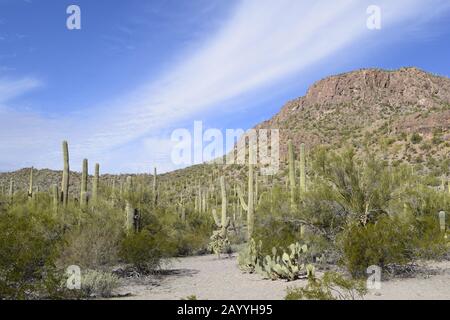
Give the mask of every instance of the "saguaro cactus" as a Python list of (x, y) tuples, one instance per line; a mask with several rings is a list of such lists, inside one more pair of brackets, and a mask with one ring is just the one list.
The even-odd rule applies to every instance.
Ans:
[(100, 166), (97, 162), (95, 165), (95, 172), (93, 180), (92, 191), (92, 199), (95, 204), (98, 200), (98, 196), (99, 180), (100, 170)]
[(247, 203), (245, 202), (242, 190), (238, 187), (237, 189), (241, 205), (244, 210), (247, 211), (247, 226), (248, 232), (247, 236), (249, 240), (252, 238), (254, 227), (254, 165), (256, 157), (255, 158), (254, 145), (253, 147), (249, 141), (249, 153), (248, 176), (248, 199)]
[(11, 203), (13, 203), (14, 197), (14, 181), (11, 177), (10, 181), (9, 196)]
[(68, 145), (67, 141), (63, 141), (62, 145), (63, 155), (64, 166), (63, 170), (61, 188), (61, 200), (64, 206), (67, 206), (68, 202), (69, 190), (69, 177), (70, 173), (69, 162), (69, 154)]
[(290, 193), (291, 207), (294, 208), (295, 206), (295, 192), (296, 188), (295, 169), (295, 157), (294, 148), (292, 142), (292, 140), (288, 140), (288, 157), (289, 177)]
[(222, 202), (221, 207), (221, 219), (218, 218), (217, 213), (215, 209), (212, 210), (212, 213), (216, 226), (221, 229), (222, 233), (222, 236), (225, 237), (226, 235), (226, 231), (230, 223), (230, 219), (227, 215), (227, 207), (228, 203), (227, 202), (226, 190), (225, 179), (222, 175), (220, 179), (221, 193)]
[(154, 167), (153, 184), (153, 203), (155, 207), (157, 204), (158, 198), (157, 181), (157, 169), (158, 168)]
[[(125, 215), (125, 227), (127, 234), (129, 234), (134, 231), (138, 231), (139, 216), (136, 209), (134, 208), (129, 200), (126, 200)], [(129, 196), (132, 192), (133, 188), (132, 177), (128, 176), (126, 180), (126, 188), (127, 196)]]
[(30, 172), (29, 183), (28, 198), (30, 201), (33, 197), (33, 167), (31, 167)]
[(306, 160), (305, 149), (305, 145), (302, 143), (300, 147), (300, 193), (303, 194), (306, 192)]
[(214, 231), (211, 237), (211, 242), (208, 247), (211, 250), (217, 254), (220, 259), (220, 253), (225, 252), (229, 250), (230, 246), (229, 240), (227, 234), (227, 230), (230, 224), (230, 219), (227, 215), (227, 200), (225, 180), (224, 176), (220, 177), (221, 194), (222, 200), (221, 219), (218, 218), (215, 208), (211, 211), (216, 225), (218, 230)]
[(86, 159), (83, 160), (82, 170), (82, 174), (81, 181), (80, 186), (81, 184), (80, 203), (83, 208), (84, 207), (87, 205), (88, 199), (87, 189), (88, 185), (88, 160)]
[(55, 183), (52, 187), (53, 206), (54, 206), (55, 211), (57, 210), (59, 202), (58, 187)]
[(221, 176), (220, 180), (221, 192), (221, 198), (222, 202), (221, 206), (222, 210), (221, 225), (222, 229), (225, 233), (230, 221), (228, 217), (227, 216), (227, 197), (226, 190), (225, 177)]

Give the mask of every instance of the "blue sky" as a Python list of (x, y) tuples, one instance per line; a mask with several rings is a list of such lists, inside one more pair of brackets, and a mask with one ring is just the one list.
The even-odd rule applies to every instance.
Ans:
[[(450, 75), (450, 2), (445, 0), (370, 0), (305, 1), (299, 0), (152, 0), (109, 1), (105, 0), (0, 0), (0, 171), (14, 170), (26, 166), (61, 168), (60, 142), (65, 139), (69, 141), (72, 168), (78, 171), (83, 157), (101, 163), (103, 172), (149, 172), (154, 165), (164, 172), (176, 168), (169, 158), (173, 145), (169, 138), (175, 128), (192, 129), (194, 120), (203, 120), (205, 128), (249, 128), (275, 114), (287, 100), (304, 95), (309, 85), (326, 76), (355, 69), (371, 67), (393, 69), (405, 66), (414, 66), (446, 76)], [(76, 3), (81, 9), (81, 30), (67, 30), (66, 25), (66, 7)], [(381, 8), (382, 30), (368, 30), (366, 9), (371, 3)]]

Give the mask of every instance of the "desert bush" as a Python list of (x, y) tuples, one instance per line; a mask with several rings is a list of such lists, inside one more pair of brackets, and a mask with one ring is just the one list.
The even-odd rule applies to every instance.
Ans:
[(132, 264), (139, 273), (148, 273), (154, 271), (160, 267), (163, 258), (170, 257), (174, 253), (175, 249), (171, 240), (161, 232), (155, 233), (150, 230), (150, 228), (144, 228), (143, 230), (137, 233), (133, 233), (126, 236), (122, 242), (119, 251), (119, 257), (126, 263)]
[(369, 266), (374, 265), (381, 267), (391, 263), (403, 264), (409, 262), (413, 257), (411, 245), (413, 238), (409, 225), (403, 223), (397, 218), (384, 217), (373, 223), (367, 224), (366, 226), (352, 225), (341, 234), (338, 242), (339, 246), (342, 251), (342, 263), (353, 276), (363, 276)]
[(98, 206), (93, 212), (86, 212), (78, 211), (70, 216), (80, 215), (80, 222), (66, 227), (67, 229), (65, 233), (60, 256), (58, 260), (58, 265), (65, 267), (72, 265), (77, 265), (84, 268), (94, 268), (112, 264), (118, 262), (118, 252), (124, 233), (124, 223), (123, 212), (105, 204), (102, 206)]
[(303, 288), (288, 288), (285, 300), (354, 300), (358, 298), (362, 299), (367, 292), (364, 281), (359, 280), (347, 279), (340, 274), (333, 272), (326, 272), (321, 279), (317, 278), (314, 273), (310, 274), (308, 278), (308, 284)]
[(193, 211), (188, 211), (186, 214), (186, 221), (184, 222), (178, 220), (172, 222), (173, 233), (172, 232), (176, 247), (175, 255), (180, 256), (186, 256), (196, 254), (202, 254), (206, 253), (211, 234), (214, 229), (214, 221), (210, 218)]
[(86, 273), (82, 274), (81, 284), (81, 288), (84, 296), (89, 297), (112, 297), (114, 289), (118, 288), (119, 282), (118, 277), (110, 273), (92, 270), (88, 270)]
[(414, 133), (411, 137), (411, 143), (416, 144), (420, 143), (423, 139), (421, 135), (417, 133)]
[(61, 237), (52, 218), (45, 212), (36, 212), (31, 209), (31, 204), (26, 203), (22, 205), (15, 205), (10, 212), (2, 213), (0, 220), (0, 299), (29, 299), (50, 297), (57, 294), (61, 279), (56, 269), (55, 262), (58, 253), (56, 244)]
[(284, 247), (299, 240), (301, 223), (298, 218), (296, 212), (292, 211), (290, 207), (289, 193), (278, 186), (275, 186), (271, 192), (271, 196), (264, 198), (260, 205), (256, 207), (256, 214), (254, 234), (254, 239), (256, 243), (262, 242), (261, 254), (266, 255), (270, 255), (273, 247)]
[[(412, 228), (414, 236), (411, 244), (413, 253), (415, 258), (440, 260), (440, 259), (450, 252), (450, 243), (444, 236), (440, 229), (439, 221), (437, 215), (430, 215), (416, 218), (412, 224)], [(449, 223), (447, 218), (447, 224), (446, 229), (449, 230)]]

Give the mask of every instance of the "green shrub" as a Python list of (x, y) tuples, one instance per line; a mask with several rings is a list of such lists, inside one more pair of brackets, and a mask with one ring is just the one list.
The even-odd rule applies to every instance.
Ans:
[(399, 219), (387, 217), (383, 217), (376, 222), (368, 224), (364, 227), (356, 224), (351, 226), (340, 235), (339, 244), (342, 254), (342, 262), (353, 276), (361, 276), (365, 275), (367, 268), (372, 265), (376, 265), (383, 268), (386, 265), (392, 263), (403, 264), (409, 262), (413, 257), (411, 245), (413, 239), (409, 225), (402, 223)]
[(119, 283), (119, 279), (114, 275), (110, 273), (92, 270), (88, 270), (85, 274), (82, 274), (81, 287), (84, 296), (89, 297), (112, 297), (114, 289), (118, 287)]
[(421, 135), (417, 133), (414, 133), (411, 137), (410, 141), (412, 142), (410, 143), (416, 144), (420, 143), (423, 139)]
[(158, 241), (162, 239), (152, 234), (149, 230), (145, 229), (140, 232), (128, 235), (123, 241), (120, 248), (119, 255), (122, 258), (124, 262), (132, 264), (136, 268), (138, 272), (145, 273), (151, 272), (155, 270), (160, 266), (162, 258), (166, 257), (167, 253), (163, 249), (165, 243)]
[(303, 288), (288, 288), (285, 300), (354, 300), (358, 298), (362, 299), (367, 292), (364, 281), (343, 278), (345, 277), (335, 272), (326, 272), (320, 280), (312, 273), (308, 278), (308, 284)]
[(86, 214), (79, 212), (82, 216), (80, 225), (77, 224), (67, 227), (64, 237), (64, 241), (58, 263), (63, 269), (70, 265), (77, 265), (83, 268), (94, 268), (117, 263), (118, 259), (118, 252), (122, 238), (124, 237), (123, 212), (110, 207), (105, 205), (91, 213)]
[(0, 299), (29, 299), (51, 297), (59, 288), (61, 279), (58, 274), (55, 264), (57, 253), (57, 248), (56, 244), (60, 236), (55, 225), (53, 220), (43, 212), (36, 214), (29, 212), (29, 204), (21, 206), (16, 206), (13, 213), (3, 213), (0, 217)]
[[(439, 219), (436, 215), (417, 217), (413, 224), (414, 238), (411, 244), (413, 248), (415, 258), (440, 260), (445, 254), (450, 253), (450, 242), (446, 240), (440, 229)], [(449, 223), (447, 218), (447, 231), (449, 228)]]
[(272, 191), (272, 196), (263, 199), (261, 205), (257, 207), (255, 216), (256, 216), (255, 222), (254, 239), (256, 243), (262, 242), (261, 253), (263, 255), (271, 255), (273, 246), (274, 248), (285, 247), (292, 243), (297, 242), (300, 238), (300, 228), (301, 224), (298, 220), (297, 212), (293, 212), (290, 207), (289, 193), (277, 186), (275, 186)]

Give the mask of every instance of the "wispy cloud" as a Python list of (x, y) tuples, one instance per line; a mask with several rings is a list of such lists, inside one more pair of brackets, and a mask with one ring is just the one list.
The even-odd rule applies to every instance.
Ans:
[[(140, 147), (152, 145), (164, 149), (158, 138), (158, 131), (199, 115), (223, 102), (275, 83), (329, 57), (346, 46), (354, 43), (369, 33), (366, 27), (366, 7), (374, 1), (347, 0), (331, 1), (320, 0), (312, 1), (284, 0), (243, 0), (236, 8), (222, 28), (189, 52), (183, 52), (178, 62), (156, 82), (145, 84), (128, 95), (105, 103), (94, 110), (80, 122), (70, 120), (71, 127), (65, 129), (65, 135), (70, 138), (77, 153), (96, 158), (110, 159), (129, 144), (141, 138), (147, 139), (140, 142)], [(395, 33), (395, 27), (411, 21), (418, 16), (430, 15), (442, 8), (448, 8), (448, 1), (438, 0), (427, 1), (413, 0), (379, 0), (377, 4), (382, 8), (383, 28)], [(155, 158), (155, 149), (137, 147), (129, 152), (129, 157), (146, 163), (157, 162), (167, 163), (167, 157), (162, 160), (161, 154)], [(14, 84), (4, 91), (14, 92)], [(36, 139), (48, 138), (37, 135)], [(153, 136), (153, 140), (148, 140), (148, 136)], [(0, 100), (2, 90), (0, 82)]]
[(41, 86), (41, 82), (38, 80), (33, 78), (27, 77), (28, 78), (16, 79), (0, 79), (0, 103), (5, 102), (13, 98), (14, 98)]

